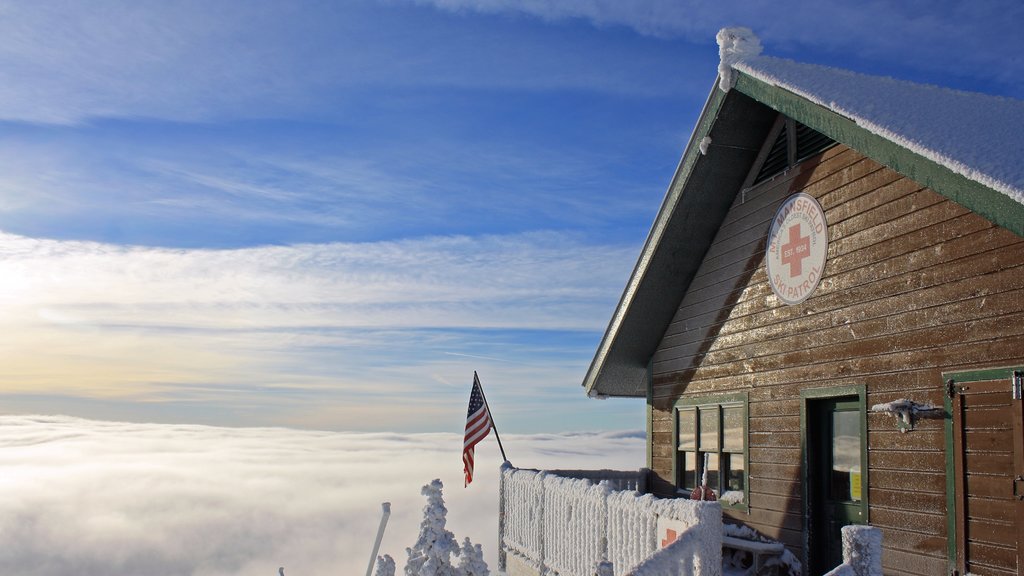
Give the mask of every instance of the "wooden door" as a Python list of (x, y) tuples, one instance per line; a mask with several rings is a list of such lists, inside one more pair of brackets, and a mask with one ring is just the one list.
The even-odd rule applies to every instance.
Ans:
[(1024, 415), (1020, 391), (1021, 372), (1010, 372), (1006, 377), (972, 380), (954, 378), (949, 381), (952, 418), (953, 481), (956, 543), (955, 550), (955, 565), (960, 574), (1004, 576), (1024, 576)]

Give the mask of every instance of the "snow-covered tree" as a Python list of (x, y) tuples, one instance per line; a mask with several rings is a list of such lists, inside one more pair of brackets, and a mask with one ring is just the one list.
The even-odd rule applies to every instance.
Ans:
[(374, 576), (395, 576), (396, 565), (394, 559), (389, 555), (385, 554), (383, 557), (378, 556), (376, 560), (376, 564)]
[(487, 565), (483, 558), (482, 548), (479, 544), (473, 545), (467, 536), (461, 547), (459, 568), (457, 574), (460, 576), (489, 576), (489, 570)]
[(404, 572), (405, 576), (458, 576), (450, 556), (459, 553), (459, 548), (453, 534), (445, 528), (447, 511), (442, 494), (443, 483), (436, 479), (422, 488), (421, 493), (427, 497), (427, 504), (424, 508), (424, 514), (418, 538), (414, 546), (406, 549), (408, 556), (408, 561)]

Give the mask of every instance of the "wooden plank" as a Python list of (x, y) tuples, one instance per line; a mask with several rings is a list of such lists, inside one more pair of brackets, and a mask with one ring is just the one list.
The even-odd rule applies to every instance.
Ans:
[(800, 411), (800, 403), (799, 398), (771, 398), (769, 389), (763, 388), (759, 388), (751, 391), (749, 398), (748, 413), (750, 418), (754, 418), (776, 416), (798, 416)]
[(898, 550), (906, 552), (916, 553), (922, 557), (937, 557), (941, 554), (944, 555), (946, 547), (946, 538), (940, 535), (917, 532), (907, 530), (903, 527), (880, 527), (883, 534), (883, 555), (885, 554), (884, 550)]
[(753, 417), (749, 418), (748, 429), (751, 432), (779, 432), (794, 431), (799, 432), (800, 428), (800, 423), (799, 414), (795, 415), (770, 417)]
[(800, 436), (799, 432), (748, 432), (749, 447), (771, 447), (800, 449)]
[(886, 489), (876, 488), (871, 490), (869, 497), (872, 511), (872, 521), (874, 521), (874, 508), (888, 508), (898, 510), (904, 510), (945, 515), (946, 511), (946, 494), (934, 493), (924, 493), (906, 489)]
[(875, 506), (873, 501), (870, 512), (872, 525), (881, 528), (885, 527), (912, 531), (931, 535), (946, 536), (946, 519), (944, 514), (930, 513), (880, 507)]
[(794, 481), (801, 477), (801, 467), (798, 465), (774, 463), (767, 463), (751, 462), (749, 476), (754, 477), (777, 480)]
[[(968, 430), (964, 431), (964, 437), (965, 449), (968, 453), (973, 452), (993, 453), (998, 454), (1010, 454), (1009, 449), (1012, 449), (1012, 445), (1013, 439), (1010, 430), (1006, 429), (1002, 430), (983, 429), (978, 431)], [(1008, 475), (1012, 473), (1013, 468), (1012, 461), (1004, 471)]]
[(1000, 405), (982, 406), (975, 407), (967, 412), (964, 418), (965, 424), (965, 428), (969, 430), (1012, 430), (1011, 410), (1008, 403), (1004, 402)]
[[(869, 464), (871, 470), (904, 470), (910, 468), (923, 471), (939, 473), (945, 473), (945, 456), (944, 451), (921, 451), (909, 453), (901, 450), (881, 450), (872, 445), (869, 454)], [(874, 504), (874, 493), (871, 498)]]
[(895, 549), (883, 544), (882, 565), (884, 574), (892, 576), (934, 576), (946, 573), (946, 561), (945, 557), (940, 557)]
[(748, 450), (748, 459), (751, 464), (758, 463), (792, 464), (797, 465), (801, 462), (801, 453), (799, 448), (773, 448), (751, 447)]
[(1003, 499), (1009, 505), (1011, 504), (1012, 492), (1012, 476), (973, 474), (968, 472), (966, 479), (965, 492), (969, 498), (979, 497), (988, 498)]
[(752, 490), (750, 493), (750, 506), (765, 510), (781, 512), (797, 515), (802, 514), (802, 502), (799, 498), (787, 497), (755, 492)]
[(971, 382), (964, 384), (968, 392), (964, 396), (964, 405), (966, 409), (972, 411), (981, 408), (1008, 408), (1010, 401), (1008, 393), (1010, 384), (1008, 380), (1005, 383), (1005, 389), (980, 392), (975, 392), (985, 386), (989, 390), (994, 383), (997, 387), (999, 382)]
[(780, 480), (750, 475), (748, 479), (751, 493), (755, 493), (783, 497), (798, 500), (802, 498), (801, 485), (797, 480)]
[(997, 522), (1012, 523), (1016, 521), (1017, 517), (1016, 511), (1013, 505), (1008, 505), (1007, 499), (995, 499), (978, 497), (974, 497), (969, 500), (966, 505), (966, 514), (975, 519), (982, 521), (992, 521)]
[(892, 490), (905, 489), (911, 489), (922, 492), (929, 492), (935, 494), (945, 494), (945, 474), (925, 473), (914, 470), (870, 470), (868, 480), (870, 489), (880, 488)]
[(1005, 522), (998, 522), (990, 520), (981, 520), (969, 517), (967, 537), (970, 542), (977, 542), (995, 546), (1016, 547), (1016, 534), (1013, 523)]
[(972, 573), (983, 574), (976, 569), (983, 568), (992, 569), (1010, 574), (1016, 574), (1017, 565), (1016, 558), (1016, 553), (1014, 549), (1010, 547), (989, 545), (982, 542), (968, 542), (968, 554), (969, 558), (978, 558), (977, 563), (971, 562)]
[[(915, 451), (932, 450), (937, 452), (943, 450), (945, 445), (945, 437), (942, 429), (935, 429), (929, 430), (915, 429), (913, 433), (902, 433), (895, 429), (868, 432), (868, 445), (874, 450), (892, 450)], [(908, 460), (902, 468), (913, 468), (913, 454), (908, 454)]]
[(772, 511), (751, 507), (748, 518), (750, 523), (765, 525), (776, 526), (785, 529), (797, 531), (802, 530), (802, 515), (798, 514)]

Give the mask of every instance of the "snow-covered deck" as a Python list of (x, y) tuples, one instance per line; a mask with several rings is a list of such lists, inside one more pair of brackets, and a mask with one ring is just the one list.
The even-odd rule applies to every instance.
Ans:
[[(601, 562), (610, 562), (612, 575), (645, 574), (644, 564), (657, 559), (657, 574), (690, 574), (720, 576), (722, 568), (722, 512), (718, 502), (700, 502), (683, 499), (660, 499), (642, 492), (645, 486), (646, 470), (635, 472), (601, 471), (546, 471), (519, 469), (507, 465), (502, 468), (499, 503), (499, 569), (511, 576), (549, 574), (564, 576), (593, 576)], [(668, 522), (680, 537), (678, 544), (661, 550), (660, 532)]]

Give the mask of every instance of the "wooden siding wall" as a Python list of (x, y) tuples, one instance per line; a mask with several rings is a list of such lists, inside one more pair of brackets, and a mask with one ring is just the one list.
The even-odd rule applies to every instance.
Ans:
[[(749, 395), (749, 513), (731, 511), (727, 514), (785, 543), (802, 558), (802, 509), (799, 390), (829, 386), (866, 385), (868, 406), (905, 398), (942, 407), (944, 390), (940, 371), (1024, 363), (1024, 239), (843, 146), (837, 146), (737, 198), (653, 358), (652, 489), (663, 496), (674, 496), (672, 461), (672, 403), (679, 397), (746, 391)], [(885, 573), (930, 575), (946, 573), (946, 486), (943, 420), (919, 420), (916, 430), (900, 434), (891, 415), (869, 414), (869, 522), (883, 530)], [(783, 306), (772, 294), (762, 262), (769, 223), (781, 201), (799, 190), (815, 196), (826, 212), (830, 243), (823, 281), (813, 296), (797, 306)]]

